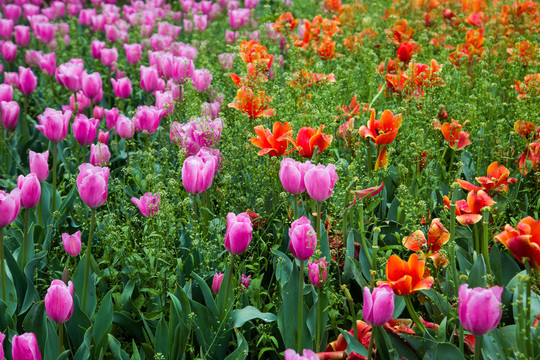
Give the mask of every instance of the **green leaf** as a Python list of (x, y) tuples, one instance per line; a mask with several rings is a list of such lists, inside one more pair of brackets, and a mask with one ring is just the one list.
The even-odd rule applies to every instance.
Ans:
[(487, 284), (486, 275), (486, 268), (483, 256), (479, 255), (470, 272), (468, 282), (471, 288), (474, 287), (480, 287), (485, 288)]
[(434, 306), (445, 316), (449, 316), (451, 309), (452, 309), (450, 304), (443, 295), (442, 295), (438, 292), (432, 289), (428, 290), (421, 290), (422, 293), (428, 297), (431, 301), (433, 306)]
[(121, 349), (121, 345), (119, 341), (112, 335), (108, 333), (108, 344), (111, 351), (115, 358), (115, 359), (120, 360), (130, 360), (130, 359), (127, 353)]
[[(86, 306), (83, 310), (88, 317), (91, 318), (95, 311), (97, 304), (96, 290), (92, 273), (92, 271), (89, 271), (88, 278), (88, 293)], [(80, 299), (84, 298), (83, 297), (83, 288), (84, 282), (85, 264), (87, 260), (86, 255), (80, 259), (77, 268), (75, 272), (73, 281), (74, 287), (74, 291), (78, 294)]]
[(234, 326), (238, 328), (242, 327), (245, 323), (254, 319), (258, 319), (262, 320), (266, 322), (272, 322), (276, 320), (277, 316), (271, 313), (262, 313), (256, 308), (252, 306), (248, 306), (238, 310), (233, 311), (232, 317)]
[(239, 330), (235, 328), (234, 330), (235, 330), (238, 346), (236, 350), (235, 350), (224, 359), (226, 360), (243, 360), (247, 358), (249, 351), (248, 344), (244, 337)]
[(444, 343), (439, 343), (430, 351), (424, 356), (426, 360), (430, 359), (435, 360), (458, 360), (465, 359), (463, 355), (456, 346), (452, 344), (447, 342), (442, 342)]
[(348, 353), (355, 352), (362, 356), (367, 356), (367, 351), (363, 345), (359, 343), (357, 339), (356, 339), (348, 332), (342, 329), (338, 329), (340, 332), (344, 337), (348, 345), (346, 351)]
[(102, 301), (99, 309), (96, 315), (93, 332), (93, 336), (96, 347), (94, 351), (94, 354), (98, 353), (107, 346), (107, 335), (112, 326), (113, 314), (113, 307), (111, 298), (111, 294), (113, 290), (112, 288), (104, 297)]
[[(157, 324), (156, 333), (154, 340), (155, 341), (154, 346), (157, 353), (161, 353), (167, 360), (169, 357), (169, 345), (168, 328), (168, 324), (162, 317)], [(171, 322), (170, 326), (175, 326)]]
[[(193, 276), (197, 282), (201, 291), (203, 295), (206, 307), (209, 309), (214, 317), (219, 318), (219, 314), (218, 309), (211, 290), (207, 283), (197, 274), (193, 272)], [(224, 280), (226, 280), (227, 273), (224, 274)], [(225, 285), (219, 289), (225, 289)]]
[(394, 311), (392, 317), (392, 318), (397, 319), (402, 313), (406, 306), (406, 304), (403, 296), (394, 296)]

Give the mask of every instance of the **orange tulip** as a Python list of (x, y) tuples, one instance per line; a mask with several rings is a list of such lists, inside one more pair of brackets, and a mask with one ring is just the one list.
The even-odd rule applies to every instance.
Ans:
[(439, 252), (443, 245), (447, 243), (450, 237), (450, 233), (443, 225), (440, 220), (440, 219), (436, 218), (432, 220), (428, 233), (428, 239), (426, 240), (424, 233), (420, 230), (415, 231), (410, 236), (403, 238), (402, 243), (408, 249), (415, 252), (420, 252), (421, 257), (425, 259), (430, 257), (436, 264), (440, 264), (441, 256)]
[(419, 290), (429, 290), (432, 286), (434, 281), (433, 277), (427, 275), (425, 271), (425, 261), (419, 259), (416, 253), (410, 256), (408, 261), (404, 261), (398, 255), (391, 255), (386, 266), (386, 271), (387, 281), (377, 281), (378, 286), (386, 284), (393, 288), (394, 293), (401, 296), (405, 295), (409, 295)]
[(518, 163), (520, 172), (525, 176), (529, 170), (538, 170), (540, 167), (540, 142), (535, 142), (529, 144), (520, 157)]
[(299, 130), (296, 141), (290, 137), (290, 139), (293, 143), (302, 157), (307, 158), (312, 158), (314, 150), (317, 145), (318, 149), (318, 154), (322, 153), (332, 142), (334, 136), (327, 134), (322, 134), (323, 125), (321, 125), (317, 131), (309, 127), (304, 127)]
[(527, 122), (519, 120), (517, 120), (514, 125), (514, 131), (521, 136), (528, 138), (530, 134), (531, 134), (535, 132), (535, 127), (533, 123), (531, 122)]
[(279, 16), (276, 20), (273, 26), (274, 30), (279, 33), (284, 34), (288, 32), (292, 32), (294, 30), (298, 23), (300, 19), (294, 19), (294, 18), (290, 12), (286, 12)]
[(530, 74), (525, 76), (523, 82), (515, 80), (515, 85), (511, 87), (513, 87), (519, 94), (517, 98), (518, 100), (527, 99), (525, 98), (535, 97), (540, 95), (540, 73), (537, 74)]
[(271, 68), (273, 61), (273, 55), (269, 55), (266, 47), (262, 46), (259, 42), (252, 40), (248, 41), (244, 41), (240, 44), (239, 49), (239, 54), (241, 58), (248, 67), (248, 71), (251, 66), (256, 68), (256, 70), (263, 72), (267, 72)]
[(504, 165), (499, 165), (498, 162), (494, 162), (489, 165), (487, 172), (487, 176), (477, 177), (476, 180), (481, 186), (477, 186), (470, 183), (464, 180), (456, 179), (455, 181), (459, 183), (462, 189), (469, 191), (474, 190), (476, 191), (483, 190), (487, 192), (492, 191), (501, 191), (508, 192), (509, 188), (509, 184), (513, 184), (517, 182), (517, 179), (513, 178), (509, 178), (510, 172)]
[(258, 153), (259, 157), (268, 154), (271, 156), (280, 156), (286, 154), (287, 148), (289, 144), (289, 139), (293, 132), (291, 126), (288, 122), (281, 123), (276, 121), (273, 126), (272, 134), (269, 129), (265, 129), (262, 125), (256, 126), (254, 129), (257, 135), (256, 139), (251, 137), (250, 142), (254, 145), (262, 149)]
[(370, 119), (368, 123), (368, 127), (362, 125), (359, 130), (362, 137), (366, 139), (371, 138), (374, 143), (378, 145), (385, 145), (394, 141), (402, 122), (402, 118), (401, 114), (394, 115), (391, 111), (387, 110), (384, 111), (379, 120), (375, 120), (375, 110), (370, 108), (371, 114)]
[(258, 118), (264, 116), (270, 117), (275, 115), (275, 110), (268, 107), (268, 106), (271, 101), (271, 97), (265, 95), (265, 91), (261, 90), (257, 91), (257, 95), (251, 88), (245, 87), (240, 87), (237, 92), (237, 98), (239, 102), (234, 103), (230, 103), (228, 106), (231, 108), (235, 108), (241, 111), (246, 114), (252, 119)]
[[(496, 203), (486, 192), (482, 190), (477, 191), (471, 190), (467, 196), (467, 200), (460, 200), (456, 202), (456, 219), (461, 225), (465, 226), (475, 224), (482, 219), (481, 210), (484, 207), (490, 207)], [(450, 208), (450, 199), (444, 195), (443, 200), (446, 208)]]
[(466, 146), (471, 144), (469, 137), (469, 133), (462, 130), (463, 126), (468, 122), (466, 120), (462, 125), (456, 120), (452, 120), (452, 123), (446, 123), (442, 124), (440, 130), (451, 148), (455, 150), (464, 148)]
[(517, 260), (523, 263), (523, 258), (528, 258), (532, 268), (539, 272), (540, 272), (540, 220), (535, 220), (530, 216), (521, 220), (517, 225), (516, 229), (507, 224), (504, 231), (494, 237), (494, 241), (500, 241), (513, 253)]

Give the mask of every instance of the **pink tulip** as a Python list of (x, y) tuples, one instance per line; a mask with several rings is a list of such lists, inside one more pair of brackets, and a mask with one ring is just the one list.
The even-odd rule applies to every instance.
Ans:
[(111, 108), (113, 109), (105, 109), (103, 110), (106, 121), (106, 125), (108, 130), (112, 130), (116, 125), (119, 115), (119, 109), (115, 108)]
[(332, 193), (335, 184), (339, 178), (335, 170), (335, 166), (333, 163), (326, 166), (319, 164), (308, 171), (304, 177), (304, 182), (308, 193), (313, 200), (320, 202), (324, 201), (329, 198)]
[(218, 294), (223, 280), (224, 274), (222, 273), (216, 273), (213, 278), (212, 286), (212, 290), (216, 296)]
[(237, 9), (233, 10), (229, 10), (228, 14), (229, 16), (229, 24), (232, 29), (236, 30), (240, 28), (245, 25), (249, 24), (250, 10), (248, 9)]
[(116, 126), (116, 130), (120, 137), (124, 139), (129, 139), (129, 138), (133, 137), (135, 129), (134, 126), (133, 122), (127, 117), (123, 115), (120, 115)]
[(79, 25), (80, 24), (84, 26), (90, 26), (91, 24), (91, 18), (96, 15), (96, 9), (92, 8), (88, 8), (80, 10), (78, 18)]
[(103, 119), (104, 115), (104, 110), (102, 107), (98, 106), (94, 106), (93, 111), (93, 117), (101, 121)]
[(0, 37), (4, 39), (8, 39), (12, 38), (14, 22), (10, 19), (0, 19)]
[(72, 235), (70, 235), (66, 233), (62, 233), (62, 238), (63, 246), (65, 250), (68, 254), (72, 256), (78, 256), (81, 250), (81, 231), (78, 231)]
[(3, 360), (4, 358), (3, 341), (4, 343), (5, 335), (1, 333), (0, 333), (0, 359)]
[(248, 247), (251, 241), (253, 228), (250, 216), (246, 213), (240, 213), (238, 216), (231, 212), (229, 212), (227, 216), (227, 226), (224, 245), (228, 252), (237, 255), (245, 251)]
[(238, 39), (239, 33), (236, 31), (225, 30), (225, 43), (231, 45), (236, 43)]
[(38, 346), (37, 339), (34, 333), (25, 333), (19, 336), (15, 335), (12, 340), (12, 356), (13, 360), (43, 360)]
[(42, 57), (39, 62), (39, 65), (42, 71), (49, 76), (53, 76), (55, 74), (56, 70), (56, 53), (52, 52), (54, 53), (44, 54)]
[(12, 101), (13, 97), (13, 87), (7, 84), (0, 84), (0, 101), (5, 101), (7, 102)]
[(14, 27), (15, 42), (16, 41), (19, 46), (24, 47), (28, 46), (30, 42), (30, 29), (28, 26), (22, 25), (18, 25)]
[(8, 102), (4, 101), (0, 101), (0, 107), (2, 114), (1, 119), (3, 127), (10, 131), (14, 131), (17, 125), (20, 108), (19, 109), (19, 104), (15, 101), (10, 101)]
[(259, 0), (245, 0), (244, 3), (244, 5), (246, 8), (253, 9), (257, 7), (259, 3)]
[(72, 60), (72, 61), (60, 65), (56, 70), (55, 74), (57, 82), (62, 85), (66, 87), (69, 91), (74, 92), (78, 92), (81, 88), (81, 80), (84, 67), (83, 62), (77, 62)]
[(92, 40), (91, 45), (91, 54), (94, 59), (101, 59), (101, 53), (104, 48), (105, 48), (106, 44), (107, 43), (97, 40)]
[(392, 317), (394, 310), (394, 293), (391, 287), (387, 285), (383, 285), (373, 289), (373, 293), (370, 292), (370, 288), (366, 286), (363, 291), (364, 298), (363, 309), (363, 315), (364, 321), (373, 326), (381, 326), (388, 322)]
[(150, 67), (140, 66), (141, 78), (140, 84), (142, 89), (146, 92), (152, 93), (156, 90), (158, 83), (158, 72), (154, 67)]
[(181, 83), (185, 82), (189, 78), (193, 76), (195, 70), (193, 60), (186, 57), (178, 57), (174, 63), (173, 75), (173, 79)]
[(48, 178), (49, 174), (49, 169), (48, 162), (49, 152), (48, 150), (43, 153), (37, 153), (31, 150), (30, 149), (29, 156), (29, 163), (30, 171), (35, 174), (40, 182), (44, 182)]
[(493, 286), (487, 289), (481, 288), (480, 287), (469, 289), (467, 284), (462, 284), (459, 288), (459, 295), (458, 308), (459, 318), (463, 325), (464, 329), (477, 336), (486, 334), (496, 328), (502, 316), (501, 298), (504, 288), (499, 286)]
[(311, 259), (308, 263), (308, 268), (309, 278), (312, 285), (316, 287), (321, 287), (325, 284), (327, 276), (327, 264), (325, 259), (321, 257), (321, 259), (313, 261)]
[(40, 11), (40, 7), (33, 4), (24, 4), (23, 7), (23, 16), (25, 19), (29, 19), (31, 16), (38, 15)]
[(2, 55), (7, 62), (12, 62), (16, 59), (17, 51), (17, 45), (10, 41), (5, 41), (7, 42), (4, 42), (1, 49), (2, 51)]
[(157, 213), (159, 209), (160, 205), (160, 194), (153, 194), (149, 192), (146, 193), (139, 199), (132, 197), (131, 200), (139, 209), (142, 215), (146, 217), (154, 217)]
[(192, 83), (192, 84), (196, 91), (202, 92), (207, 91), (209, 87), (212, 80), (212, 76), (211, 72), (207, 69), (203, 69), (199, 70), (195, 70), (192, 77), (193, 82)]
[(70, 280), (67, 285), (61, 280), (54, 279), (48, 289), (44, 300), (46, 312), (50, 319), (58, 323), (63, 323), (69, 320), (73, 313), (73, 284)]
[(18, 188), (14, 188), (9, 195), (0, 189), (0, 229), (5, 227), (12, 223), (15, 220), (19, 213), (21, 202), (21, 192)]
[(79, 166), (79, 174), (76, 181), (78, 190), (82, 200), (89, 208), (96, 208), (104, 204), (107, 199), (108, 191), (109, 168), (105, 167), (96, 167), (89, 163), (85, 163)]
[(107, 144), (109, 140), (109, 131), (105, 132), (100, 129), (98, 132), (98, 142), (103, 144)]
[(243, 286), (244, 290), (247, 290), (249, 287), (251, 280), (251, 275), (247, 276), (244, 274), (242, 274), (241, 277), (241, 285)]
[(20, 6), (15, 4), (9, 4), (5, 5), (2, 5), (4, 12), (4, 14), (7, 19), (13, 20), (14, 23), (17, 23), (21, 15), (22, 10)]
[(34, 67), (39, 66), (39, 62), (43, 56), (42, 51), (32, 50), (33, 49), (29, 49), (25, 51), (25, 56), (26, 64), (30, 67)]
[(157, 108), (167, 114), (170, 115), (173, 113), (174, 109), (175, 101), (174, 101), (172, 92), (168, 91), (163, 92), (159, 91), (158, 90), (155, 94), (156, 100), (156, 108)]
[(136, 43), (132, 44), (125, 44), (123, 45), (127, 60), (129, 64), (136, 65), (141, 60), (142, 54), (142, 48), (140, 44)]
[(41, 194), (41, 186), (37, 176), (33, 173), (29, 173), (26, 177), (20, 174), (17, 180), (17, 186), (21, 192), (21, 206), (27, 209), (35, 207), (39, 202)]
[(115, 95), (119, 98), (129, 98), (131, 94), (132, 89), (132, 85), (130, 79), (126, 77), (117, 80), (115, 79), (111, 79), (111, 81)]
[(35, 23), (32, 27), (34, 33), (37, 40), (42, 43), (44, 44), (48, 44), (52, 42), (55, 37), (56, 33), (55, 29), (54, 24), (53, 24), (46, 22), (38, 22), (40, 23)]
[(95, 72), (91, 74), (87, 74), (86, 72), (82, 72), (81, 82), (83, 93), (90, 99), (92, 99), (99, 95), (100, 91), (102, 91), (102, 81), (101, 76), (99, 72)]
[(19, 74), (15, 72), (4, 72), (4, 84), (10, 85), (15, 88), (18, 88), (19, 84)]
[(227, 53), (223, 53), (219, 55), (218, 56), (218, 61), (221, 66), (223, 71), (228, 71), (232, 69), (234, 65), (234, 62), (235, 54)]
[(216, 164), (216, 160), (212, 157), (208, 157), (204, 159), (196, 156), (189, 156), (184, 162), (182, 169), (182, 182), (184, 187), (189, 193), (194, 194), (204, 193), (211, 185), (215, 174)]
[(204, 14), (208, 15), (211, 12), (213, 3), (209, 0), (204, 0), (199, 3), (201, 12)]
[(19, 89), (23, 94), (28, 95), (32, 93), (35, 89), (37, 85), (37, 78), (33, 72), (30, 68), (26, 68), (19, 66)]
[(304, 349), (302, 355), (302, 356), (298, 354), (292, 349), (286, 349), (284, 353), (284, 360), (319, 360), (319, 357), (312, 351), (308, 349)]
[(69, 123), (72, 113), (69, 109), (64, 113), (61, 111), (55, 110), (47, 107), (43, 114), (37, 116), (40, 123), (40, 125), (35, 125), (37, 129), (51, 141), (57, 143), (63, 140), (67, 135)]
[(189, 19), (184, 19), (183, 22), (184, 32), (189, 33), (191, 33), (193, 30), (193, 21)]
[(305, 179), (305, 175), (310, 169), (314, 167), (309, 160), (305, 163), (294, 160), (290, 158), (284, 158), (281, 162), (279, 177), (284, 188), (289, 193), (294, 195), (302, 193), (306, 190)]
[(159, 126), (160, 120), (163, 115), (163, 111), (159, 109), (154, 106), (139, 106), (133, 118), (133, 122), (135, 126), (135, 131), (142, 131), (147, 134), (152, 134), (156, 131)]
[(99, 143), (98, 145), (92, 144), (91, 145), (90, 163), (95, 166), (99, 166), (101, 167), (105, 166), (109, 163), (111, 156), (111, 154), (107, 145), (105, 144)]
[[(88, 97), (86, 97), (82, 91), (78, 91), (74, 96), (73, 93), (70, 97), (70, 104), (68, 108), (68, 109), (73, 111), (78, 110), (77, 112), (80, 113), (84, 112), (84, 109), (91, 106), (92, 102), (91, 101)], [(100, 95), (98, 95), (95, 99), (96, 103), (97, 102)]]
[(203, 32), (206, 30), (207, 26), (208, 19), (207, 15), (194, 15), (193, 18), (193, 23), (195, 30), (199, 32)]
[(302, 261), (309, 259), (313, 254), (317, 246), (317, 236), (315, 231), (311, 225), (310, 220), (303, 216), (293, 222), (289, 231), (289, 239), (290, 237), (289, 249), (294, 257)]
[(209, 118), (213, 120), (214, 119), (219, 118), (219, 114), (221, 110), (221, 103), (216, 101), (211, 103), (205, 102), (204, 102), (201, 108), (201, 115)]
[(72, 126), (74, 136), (78, 143), (82, 146), (87, 146), (93, 143), (95, 139), (96, 135), (96, 131), (99, 124), (99, 120), (90, 117), (90, 119), (83, 114), (78, 114), (75, 119)]
[(118, 56), (118, 52), (116, 48), (108, 49), (109, 48), (105, 48), (101, 49), (101, 60), (104, 66), (109, 67), (111, 67), (117, 60)]

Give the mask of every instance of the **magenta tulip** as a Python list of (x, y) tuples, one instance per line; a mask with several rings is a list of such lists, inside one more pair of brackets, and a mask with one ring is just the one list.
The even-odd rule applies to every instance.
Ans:
[(223, 280), (224, 274), (222, 273), (216, 273), (213, 278), (212, 286), (212, 290), (216, 295), (218, 294)]
[(72, 235), (70, 235), (66, 233), (62, 233), (62, 238), (63, 246), (65, 250), (68, 254), (72, 256), (78, 256), (81, 250), (81, 231), (78, 231)]
[(218, 55), (218, 61), (221, 66), (223, 71), (228, 71), (232, 69), (234, 65), (234, 62), (235, 54), (227, 53), (223, 53)]
[(99, 166), (101, 167), (105, 166), (109, 163), (111, 156), (111, 154), (107, 145), (99, 143), (98, 145), (92, 144), (91, 143), (90, 163), (95, 166)]
[(237, 31), (234, 31), (226, 30), (225, 35), (225, 43), (231, 45), (235, 44), (237, 42), (239, 34)]
[(15, 4), (9, 4), (5, 5), (2, 5), (4, 12), (4, 14), (7, 19), (11, 19), (15, 23), (17, 23), (21, 14), (22, 10), (20, 6)]
[(156, 90), (158, 83), (158, 72), (154, 67), (150, 67), (140, 66), (141, 79), (140, 82), (141, 88), (146, 92), (152, 93)]
[(46, 312), (49, 318), (58, 323), (63, 323), (69, 320), (73, 313), (73, 284), (70, 280), (67, 286), (62, 280), (54, 279), (48, 289), (44, 300)]
[(127, 60), (129, 64), (136, 65), (141, 60), (142, 54), (142, 47), (139, 43), (136, 43), (132, 44), (125, 44), (123, 45)]
[(203, 92), (207, 90), (208, 90), (212, 80), (212, 76), (211, 72), (207, 69), (202, 69), (198, 70), (195, 70), (192, 77), (192, 84), (196, 91)]
[(43, 360), (38, 346), (37, 339), (34, 333), (25, 333), (19, 336), (15, 335), (12, 340), (12, 356), (13, 360)]
[(6, 227), (10, 224), (15, 220), (19, 213), (21, 202), (21, 192), (18, 188), (14, 188), (9, 195), (4, 192), (5, 191), (0, 190), (0, 228)]
[(64, 113), (60, 111), (49, 108), (46, 108), (45, 112), (37, 117), (41, 125), (35, 125), (38, 130), (50, 140), (57, 143), (63, 140), (67, 135), (69, 123), (72, 113), (69, 109)]
[(104, 132), (104, 131), (100, 129), (98, 132), (98, 142), (103, 144), (107, 144), (109, 140), (109, 132)]
[(37, 153), (30, 150), (29, 155), (29, 163), (30, 171), (35, 174), (40, 182), (44, 182), (48, 178), (49, 174), (49, 169), (48, 162), (49, 152), (48, 150), (43, 153)]
[(290, 239), (289, 248), (294, 257), (302, 261), (309, 259), (313, 254), (317, 246), (317, 235), (311, 224), (310, 220), (303, 216), (296, 220), (291, 224), (291, 228), (289, 230), (289, 237)]
[(175, 104), (174, 97), (171, 91), (166, 91), (164, 92), (158, 91), (155, 93), (156, 101), (156, 108), (160, 110), (165, 114), (171, 115), (173, 113)]
[(190, 156), (183, 162), (182, 173), (182, 182), (184, 187), (189, 193), (194, 194), (204, 193), (211, 185), (215, 174), (216, 164), (216, 160), (212, 157), (202, 158), (195, 156)]
[(239, 9), (229, 10), (228, 14), (229, 16), (229, 24), (232, 29), (236, 30), (240, 28), (245, 25), (249, 24), (250, 16), (250, 10), (248, 9), (243, 8)]
[(81, 79), (82, 90), (84, 95), (90, 99), (94, 99), (95, 97), (99, 95), (100, 91), (102, 91), (102, 81), (101, 76), (99, 72), (95, 72), (91, 74), (87, 74), (86, 72), (83, 72)]
[(333, 163), (326, 166), (319, 164), (305, 173), (304, 182), (308, 193), (313, 200), (320, 202), (324, 201), (329, 198), (332, 193), (335, 184), (339, 178), (335, 170), (335, 166)]
[(101, 59), (101, 53), (104, 48), (105, 48), (106, 44), (107, 43), (97, 40), (92, 40), (91, 45), (91, 54), (94, 59)]
[(238, 255), (245, 251), (248, 247), (251, 241), (253, 228), (250, 216), (246, 212), (236, 215), (230, 211), (227, 216), (227, 227), (225, 237), (225, 247), (231, 254)]
[(302, 193), (306, 189), (305, 180), (305, 174), (314, 166), (309, 160), (305, 163), (300, 162), (294, 160), (290, 158), (284, 158), (281, 162), (279, 177), (284, 188), (288, 192), (293, 195)]
[(5, 128), (10, 131), (14, 131), (17, 125), (20, 108), (18, 102), (14, 101), (5, 102), (7, 101), (0, 101), (0, 108), (2, 113), (1, 117), (2, 125)]
[(185, 34), (186, 33), (191, 33), (193, 30), (193, 21), (189, 19), (183, 19), (183, 25)]
[(82, 146), (87, 146), (93, 143), (96, 137), (96, 131), (99, 124), (99, 120), (90, 117), (90, 119), (83, 114), (78, 114), (75, 119), (72, 126), (74, 136), (78, 143)]
[(199, 32), (203, 32), (206, 30), (208, 21), (208, 16), (206, 15), (194, 15), (193, 18), (193, 23), (195, 30)]
[(111, 81), (115, 95), (119, 98), (129, 98), (131, 94), (132, 89), (132, 85), (130, 79), (126, 77), (124, 77), (117, 80), (115, 79), (111, 79)]
[(221, 110), (221, 103), (218, 101), (211, 102), (213, 103), (204, 102), (201, 107), (201, 114), (213, 120), (219, 118), (219, 114)]
[(33, 72), (30, 68), (26, 68), (19, 66), (19, 89), (23, 94), (28, 95), (32, 93), (35, 89), (37, 85), (37, 78)]
[(241, 285), (243, 286), (244, 290), (247, 290), (249, 287), (251, 280), (251, 275), (247, 276), (244, 274), (242, 274), (241, 277)]
[(26, 177), (20, 174), (17, 180), (17, 186), (21, 192), (21, 206), (27, 209), (35, 207), (39, 202), (41, 194), (41, 186), (38, 178), (35, 173), (29, 173)]
[(39, 66), (43, 72), (49, 76), (53, 76), (55, 74), (56, 70), (56, 53), (50, 53), (48, 54), (44, 54), (40, 60), (39, 62)]
[(160, 121), (162, 116), (165, 113), (154, 106), (139, 106), (133, 118), (133, 122), (135, 126), (135, 131), (142, 131), (147, 134), (152, 134), (156, 131), (159, 126)]
[(458, 308), (459, 318), (463, 325), (464, 329), (476, 336), (486, 334), (496, 328), (502, 316), (501, 298), (504, 288), (499, 286), (493, 286), (487, 289), (479, 287), (469, 289), (467, 284), (462, 284), (459, 288), (459, 301)]
[(0, 37), (4, 39), (8, 39), (12, 38), (14, 22), (10, 19), (0, 19)]
[(363, 294), (364, 298), (363, 307), (363, 317), (364, 321), (373, 326), (381, 326), (388, 322), (392, 317), (394, 310), (394, 293), (391, 287), (386, 285), (373, 288), (373, 293), (371, 293), (369, 287), (364, 287)]
[(12, 101), (13, 97), (13, 87), (7, 84), (0, 84), (0, 101), (4, 101), (8, 102)]
[(101, 60), (104, 66), (108, 67), (112, 67), (110, 66), (117, 61), (118, 56), (118, 52), (116, 48), (109, 49), (107, 48), (102, 48), (100, 53), (101, 55)]
[(4, 72), (4, 84), (10, 85), (14, 87), (14, 88), (18, 88), (19, 84), (19, 74), (16, 72)]
[(322, 258), (314, 261), (310, 260), (308, 263), (308, 268), (309, 278), (312, 285), (316, 287), (322, 287), (326, 283), (327, 275), (327, 264), (326, 259)]
[(160, 205), (160, 194), (153, 194), (149, 192), (144, 194), (140, 199), (135, 198), (137, 197), (132, 197), (131, 200), (139, 209), (142, 215), (146, 217), (154, 217), (157, 213), (159, 209)]
[(59, 65), (55, 72), (56, 79), (58, 83), (66, 87), (69, 91), (74, 92), (78, 92), (81, 88), (81, 80), (84, 66), (82, 62), (70, 62)]
[(106, 125), (108, 130), (112, 130), (116, 126), (119, 116), (119, 109), (115, 108), (111, 108), (113, 109), (104, 109), (104, 114), (106, 122)]
[(319, 360), (319, 357), (312, 351), (308, 349), (304, 349), (302, 355), (302, 356), (298, 354), (292, 349), (286, 349), (284, 353), (284, 360)]
[(85, 163), (79, 166), (79, 170), (80, 172), (76, 180), (79, 193), (84, 203), (91, 208), (96, 208), (104, 204), (107, 199), (108, 191), (109, 168), (105, 167), (96, 167), (89, 163)]
[(128, 139), (133, 137), (135, 130), (135, 128), (133, 122), (127, 117), (121, 114), (116, 125), (116, 130), (119, 136), (124, 139)]
[(104, 110), (102, 107), (98, 106), (94, 106), (93, 111), (93, 117), (101, 121), (103, 119), (104, 115)]
[(53, 24), (46, 22), (40, 22), (38, 23), (34, 23), (32, 26), (36, 39), (40, 42), (44, 44), (48, 44), (52, 42), (55, 37), (56, 33), (54, 24)]
[(5, 335), (0, 332), (0, 360), (4, 360), (4, 353), (3, 346), (3, 342), (5, 338)]
[(30, 29), (28, 26), (22, 25), (18, 25), (14, 27), (15, 40), (18, 45), (22, 47), (25, 47), (29, 45), (30, 41)]
[(25, 60), (28, 66), (30, 67), (34, 67), (39, 66), (39, 62), (41, 59), (43, 55), (42, 51), (32, 50), (34, 49), (29, 49), (25, 51)]
[(195, 70), (193, 60), (189, 58), (181, 56), (175, 59), (173, 71), (173, 76), (174, 80), (180, 83), (185, 82), (188, 78), (192, 78)]
[(16, 59), (17, 51), (18, 46), (17, 45), (10, 41), (5, 41), (7, 42), (4, 42), (1, 48), (2, 54), (6, 62), (12, 62)]

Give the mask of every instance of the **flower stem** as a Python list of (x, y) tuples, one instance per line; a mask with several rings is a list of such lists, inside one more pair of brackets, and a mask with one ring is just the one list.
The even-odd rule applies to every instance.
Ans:
[(370, 255), (367, 248), (365, 236), (364, 231), (364, 205), (362, 200), (359, 200), (359, 209), (360, 215), (359, 213), (360, 227), (360, 231), (362, 247), (364, 251), (369, 263), (372, 264), (371, 256)]
[(354, 306), (354, 302), (350, 293), (346, 285), (342, 285), (342, 287), (343, 291), (348, 303), (350, 312), (351, 314), (351, 318), (353, 330), (353, 334), (356, 340), (357, 339), (358, 341), (358, 330), (356, 318), (356, 312)]
[(95, 222), (95, 217), (96, 209), (92, 207), (91, 214), (90, 227), (89, 232), (89, 236), (87, 245), (86, 258), (85, 267), (85, 271), (83, 287), (82, 307), (83, 311), (85, 310), (87, 298), (88, 286), (88, 281), (90, 264), (92, 241)]
[(368, 353), (367, 360), (371, 360), (373, 357), (373, 352), (375, 339), (375, 335), (378, 328), (377, 326), (372, 326), (372, 329), (369, 344), (368, 349)]
[(478, 256), (481, 253), (479, 237), (478, 232), (479, 232), (477, 224), (474, 224), (474, 230), (473, 228), (474, 236), (474, 243), (475, 249), (474, 249)]
[(197, 220), (197, 199), (196, 194), (193, 194), (193, 210), (192, 219), (193, 221), (192, 228), (194, 228), (196, 220)]
[(457, 296), (458, 292), (458, 276), (456, 262), (456, 248), (457, 244), (455, 242), (455, 230), (456, 226), (455, 222), (456, 214), (456, 203), (458, 195), (459, 190), (458, 183), (452, 184), (453, 190), (450, 208), (450, 237), (449, 241), (450, 243), (450, 263), (452, 274), (454, 289), (454, 296)]
[(59, 353), (60, 355), (63, 351), (63, 333), (64, 335), (63, 323), (59, 323), (58, 325), (59, 339)]
[(38, 204), (38, 222), (41, 226), (42, 224), (42, 198), (41, 195)]
[(27, 252), (28, 232), (28, 227), (29, 209), (27, 208), (25, 209), (24, 220), (24, 234), (22, 250), (23, 254), (22, 255), (22, 267), (23, 273), (26, 264)]
[(371, 172), (372, 168), (371, 157), (372, 159), (371, 152), (371, 144), (369, 140), (370, 139), (366, 139), (367, 145), (367, 158), (368, 172)]
[(529, 258), (524, 258), (524, 262), (526, 269), (528, 277), (526, 287), (526, 304), (525, 302), (526, 310), (526, 318), (525, 323), (526, 327), (525, 329), (526, 333), (527, 353), (529, 357), (533, 358), (533, 350), (532, 346), (533, 340), (531, 336), (531, 323), (530, 325), (531, 317), (531, 308), (532, 304), (531, 293), (533, 278), (533, 274)]
[(227, 309), (229, 297), (229, 294), (232, 280), (234, 269), (235, 254), (231, 254), (231, 261), (229, 266), (229, 270), (227, 274), (225, 293), (225, 296), (223, 308), (223, 315), (225, 315)]
[(322, 330), (323, 325), (322, 322), (322, 318), (323, 306), (321, 299), (321, 295), (322, 291), (321, 287), (318, 287), (317, 290), (318, 299), (317, 303), (317, 307), (316, 328), (316, 338), (315, 351), (317, 351), (318, 353), (321, 344)]
[(298, 311), (298, 327), (297, 332), (298, 336), (297, 341), (297, 352), (302, 354), (303, 346), (303, 294), (304, 278), (303, 280), (304, 274), (304, 261), (300, 259), (300, 269), (299, 284)]
[(426, 330), (425, 326), (424, 325), (421, 321), (412, 304), (410, 297), (410, 295), (404, 295), (404, 298), (408, 311), (417, 327), (420, 334), (421, 335), (423, 336)]
[(51, 214), (54, 213), (56, 206), (56, 196), (57, 176), (57, 143), (53, 142), (52, 141), (53, 151), (53, 182), (52, 201), (52, 205)]
[(316, 229), (317, 239), (320, 244), (321, 238), (321, 202), (316, 201), (316, 213), (317, 211), (316, 218)]
[(1, 278), (2, 298), (7, 304), (6, 291), (6, 274), (4, 260), (4, 247), (3, 232), (3, 228), (0, 228), (0, 262)]
[(482, 358), (483, 337), (483, 335), (475, 335), (475, 348), (474, 359), (477, 360), (481, 360)]
[(482, 237), (483, 235), (482, 248), (482, 252), (487, 269), (487, 274), (490, 275), (491, 273), (491, 269), (489, 257), (488, 244), (488, 236), (489, 214), (489, 208), (484, 208), (486, 209), (482, 209), (482, 218), (483, 230)]

